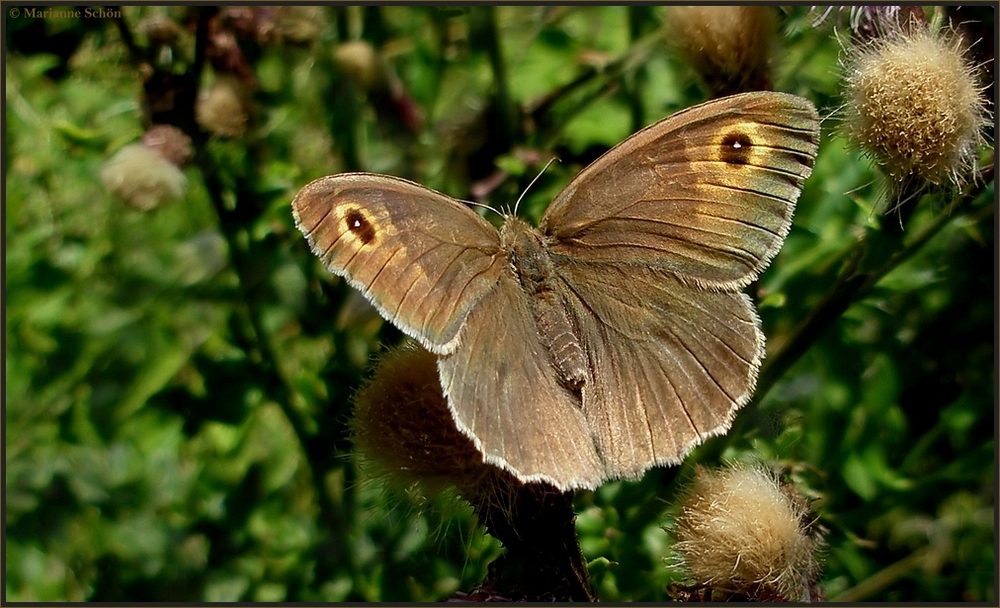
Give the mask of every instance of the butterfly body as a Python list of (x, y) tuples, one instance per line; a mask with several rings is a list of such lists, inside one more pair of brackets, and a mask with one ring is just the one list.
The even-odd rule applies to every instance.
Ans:
[(587, 361), (566, 307), (566, 299), (554, 264), (545, 244), (545, 240), (539, 231), (517, 217), (511, 217), (506, 220), (500, 230), (501, 246), (507, 253), (511, 268), (525, 293), (529, 296), (529, 304), (534, 317), (537, 331), (563, 383), (572, 390), (577, 390), (587, 379)]
[(676, 463), (706, 437), (726, 432), (738, 408), (750, 400), (765, 342), (751, 301), (740, 289), (758, 276), (779, 248), (789, 228), (796, 198), (811, 170), (817, 147), (819, 123), (815, 108), (805, 99), (780, 93), (749, 93), (709, 102), (678, 113), (640, 131), (584, 169), (549, 206), (537, 228), (516, 217), (506, 218), (499, 231), (461, 202), (403, 179), (371, 174), (341, 174), (318, 179), (302, 189), (291, 205), (298, 225), (323, 263), (368, 297), (384, 317), (438, 356), (439, 380), (457, 427), (474, 442), (485, 460), (510, 471), (524, 482), (544, 481), (561, 489), (595, 488), (608, 478), (635, 477), (654, 465)]

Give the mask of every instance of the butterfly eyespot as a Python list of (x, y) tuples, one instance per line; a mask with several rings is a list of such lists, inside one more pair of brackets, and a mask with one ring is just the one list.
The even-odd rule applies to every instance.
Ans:
[(749, 137), (744, 133), (738, 132), (728, 133), (722, 140), (721, 145), (721, 160), (729, 164), (747, 164), (749, 160), (753, 143)]
[(347, 229), (353, 234), (365, 245), (369, 244), (375, 240), (376, 234), (375, 227), (360, 210), (352, 209), (346, 214), (344, 219)]

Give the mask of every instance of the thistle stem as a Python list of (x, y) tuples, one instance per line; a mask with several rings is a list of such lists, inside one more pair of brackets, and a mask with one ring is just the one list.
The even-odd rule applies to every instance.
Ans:
[[(911, 240), (889, 256), (883, 264), (868, 271), (861, 270), (869, 254), (885, 235), (879, 230), (869, 230), (851, 251), (839, 275), (819, 303), (793, 332), (791, 338), (763, 362), (753, 402), (759, 403), (773, 386), (788, 370), (851, 305), (869, 293), (881, 279), (912, 256), (943, 228), (955, 218), (955, 214), (970, 204), (982, 194), (989, 180), (978, 180), (976, 185), (957, 197)], [(982, 173), (992, 178), (992, 171)]]

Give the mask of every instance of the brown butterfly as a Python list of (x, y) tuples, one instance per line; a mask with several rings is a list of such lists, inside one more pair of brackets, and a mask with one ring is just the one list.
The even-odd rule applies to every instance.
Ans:
[(507, 217), (499, 230), (461, 202), (412, 182), (383, 175), (352, 173), (323, 177), (305, 186), (292, 202), (296, 223), (326, 267), (361, 291), (386, 318), (437, 356), (440, 381), (458, 429), (471, 438), (486, 461), (508, 470), (523, 482), (544, 481), (563, 489), (595, 488), (607, 479), (638, 476), (654, 465), (678, 463), (697, 444), (728, 429), (737, 410), (750, 399), (765, 348), (759, 320), (750, 298), (740, 290), (756, 278), (778, 251), (790, 226), (795, 202), (812, 168), (818, 145), (819, 121), (814, 105), (802, 98), (782, 93), (762, 92), (730, 96), (681, 111), (636, 133), (583, 170), (549, 206), (537, 229), (515, 216)]

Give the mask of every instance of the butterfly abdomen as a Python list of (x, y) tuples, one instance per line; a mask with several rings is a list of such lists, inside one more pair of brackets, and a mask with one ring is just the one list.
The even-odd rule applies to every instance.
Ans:
[(542, 343), (546, 348), (563, 384), (577, 392), (587, 379), (587, 359), (570, 318), (566, 305), (557, 287), (558, 279), (551, 259), (537, 231), (526, 223), (515, 218), (510, 218), (501, 229), (501, 242), (508, 256), (511, 267), (528, 297), (538, 333)]

